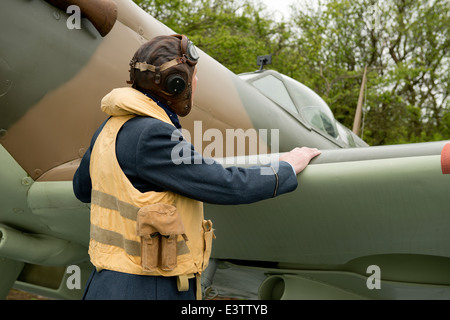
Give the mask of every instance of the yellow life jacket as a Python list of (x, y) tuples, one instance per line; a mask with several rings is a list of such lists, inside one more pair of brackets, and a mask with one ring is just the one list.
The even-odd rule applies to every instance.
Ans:
[(89, 253), (91, 261), (97, 269), (107, 269), (131, 274), (161, 276), (179, 276), (179, 291), (186, 290), (187, 278), (201, 274), (208, 264), (213, 234), (211, 221), (205, 221), (203, 214), (203, 203), (171, 192), (148, 192), (142, 193), (133, 186), (121, 169), (116, 157), (116, 137), (123, 124), (136, 115), (145, 115), (172, 124), (168, 116), (156, 103), (140, 92), (131, 88), (120, 88), (112, 91), (102, 101), (102, 110), (111, 115), (95, 142), (91, 155), (90, 172), (92, 182), (91, 221)]

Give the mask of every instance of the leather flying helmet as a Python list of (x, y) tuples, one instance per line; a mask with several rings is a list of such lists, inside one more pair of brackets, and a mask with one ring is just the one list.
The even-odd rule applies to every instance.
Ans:
[(178, 116), (186, 116), (190, 111), (193, 105), (192, 84), (194, 70), (199, 58), (196, 48), (190, 40), (184, 35), (175, 34), (168, 36), (158, 36), (143, 44), (136, 52), (130, 62), (130, 83), (132, 87), (148, 93), (154, 96), (164, 103), (175, 112)]

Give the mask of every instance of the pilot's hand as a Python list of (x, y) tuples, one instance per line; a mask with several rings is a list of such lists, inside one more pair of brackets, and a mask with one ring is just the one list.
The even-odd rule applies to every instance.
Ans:
[(314, 148), (303, 147), (301, 148), (295, 148), (289, 152), (285, 153), (280, 156), (279, 161), (285, 161), (291, 164), (297, 174), (304, 170), (311, 160), (312, 159), (322, 153), (318, 149)]

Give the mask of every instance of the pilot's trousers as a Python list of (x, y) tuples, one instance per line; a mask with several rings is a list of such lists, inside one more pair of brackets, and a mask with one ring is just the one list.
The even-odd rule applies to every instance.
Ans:
[(189, 280), (189, 290), (184, 292), (179, 292), (177, 288), (177, 277), (148, 276), (142, 275), (136, 275), (107, 270), (103, 270), (99, 272), (94, 268), (86, 285), (83, 300), (195, 300), (196, 296), (196, 283), (195, 278)]

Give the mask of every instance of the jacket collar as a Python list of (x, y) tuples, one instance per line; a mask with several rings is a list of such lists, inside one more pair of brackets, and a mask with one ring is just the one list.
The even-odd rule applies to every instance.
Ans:
[(165, 104), (158, 100), (157, 98), (150, 94), (141, 90), (137, 89), (138, 90), (145, 95), (157, 103), (157, 105), (163, 109), (169, 117), (172, 122), (176, 128), (181, 129), (181, 125), (177, 114), (173, 111)]

